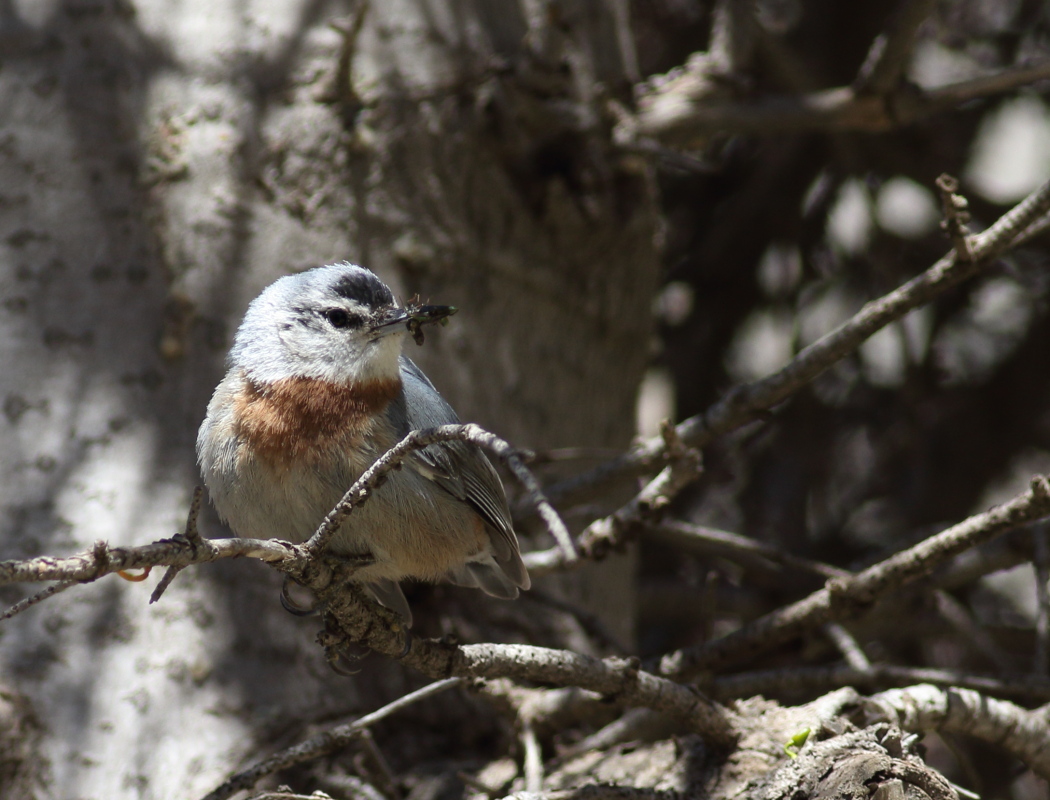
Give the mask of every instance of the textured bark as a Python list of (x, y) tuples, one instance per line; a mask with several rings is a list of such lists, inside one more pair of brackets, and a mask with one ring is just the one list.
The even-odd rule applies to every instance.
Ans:
[[(3, 418), (0, 422), (0, 544), (4, 558), (75, 552), (97, 540), (141, 544), (179, 531), (194, 483), (193, 438), (235, 327), (247, 303), (263, 286), (289, 271), (346, 258), (373, 267), (401, 290), (461, 306), (454, 324), (414, 353), (464, 417), (483, 423), (522, 446), (626, 444), (649, 332), (649, 302), (656, 284), (655, 208), (646, 173), (626, 171), (607, 150), (609, 125), (588, 93), (598, 77), (615, 90), (622, 74), (615, 28), (606, 12), (571, 11), (554, 40), (532, 38), (517, 3), (371, 3), (352, 47), (327, 21), (346, 10), (306, 1), (183, 3), (85, 1), (4, 6), (0, 24), (0, 255)], [(301, 728), (316, 718), (368, 707), (405, 686), (404, 673), (374, 659), (354, 682), (331, 675), (311, 641), (314, 624), (289, 618), (278, 608), (275, 578), (257, 564), (234, 563), (183, 572), (157, 606), (147, 606), (148, 586), (108, 579), (57, 596), (4, 625), (0, 674), (47, 723), (37, 756), (51, 763), (45, 791), (54, 796), (189, 797), (206, 792), (263, 739)], [(599, 594), (623, 634), (631, 632), (630, 568), (625, 561), (597, 586), (573, 577), (584, 600)], [(206, 536), (222, 530), (205, 517)]]

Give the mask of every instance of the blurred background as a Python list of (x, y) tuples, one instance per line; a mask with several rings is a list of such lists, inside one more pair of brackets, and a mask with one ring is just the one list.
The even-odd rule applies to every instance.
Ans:
[[(277, 276), (344, 258), (373, 268), (401, 294), (459, 306), (454, 322), (411, 351), (462, 416), (555, 460), (536, 469), (550, 482), (587, 470), (659, 428), (702, 412), (733, 386), (766, 376), (873, 300), (929, 267), (949, 249), (935, 178), (956, 175), (977, 232), (1050, 177), (1050, 10), (1033, 0), (900, 3), (817, 0), (498, 0), (207, 0), (6, 0), (0, 15), (0, 559), (75, 552), (97, 540), (140, 545), (180, 530), (196, 475), (192, 441), (246, 303)], [(677, 518), (753, 538), (803, 559), (856, 570), (1014, 494), (1050, 465), (1050, 330), (1046, 236), (1036, 236), (969, 281), (886, 328), (782, 405), (704, 449), (705, 474), (675, 502)], [(278, 579), (261, 565), (233, 563), (184, 572), (158, 606), (147, 606), (149, 586), (108, 580), (72, 590), (0, 626), (0, 766), (3, 797), (199, 796), (245, 760), (412, 689), (420, 680), (373, 656), (352, 681), (331, 674), (312, 641), (317, 625), (288, 617), (277, 604)], [(409, 588), (420, 635), (454, 635), (462, 641), (524, 641), (605, 654), (620, 648), (648, 657), (716, 637), (823, 585), (814, 570), (694, 551), (647, 538), (588, 569), (548, 579), (515, 604), (444, 586)], [(873, 663), (1048, 677), (1047, 536), (1039, 526), (1015, 532), (881, 606), (849, 629)], [(502, 722), (479, 702), (451, 696), (420, 705), (408, 728), (389, 723), (376, 734), (414, 800), (463, 795), (448, 759), (468, 769), (514, 751)], [(987, 745), (929, 737), (934, 765), (983, 797), (1045, 798), (1046, 785)], [(824, 637), (789, 646), (742, 670), (839, 663), (843, 655)], [(562, 512), (577, 529), (631, 497), (638, 485), (628, 482)], [(669, 102), (723, 115), (687, 132), (659, 122)], [(834, 117), (811, 111), (825, 90), (842, 90), (848, 110), (873, 97), (874, 112)], [(834, 688), (817, 684), (766, 695), (797, 703)], [(873, 81), (881, 41), (901, 46)], [(0, 599), (15, 603), (26, 587), (1, 587)], [(551, 545), (523, 524), (532, 548)], [(212, 514), (204, 534), (225, 535)]]

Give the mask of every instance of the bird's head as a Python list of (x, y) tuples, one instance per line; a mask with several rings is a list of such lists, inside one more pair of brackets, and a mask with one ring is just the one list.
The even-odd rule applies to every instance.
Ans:
[(254, 381), (265, 384), (292, 377), (312, 378), (344, 385), (361, 385), (400, 377), (399, 359), (404, 336), (422, 324), (441, 321), (456, 311), (452, 306), (398, 306), (390, 289), (370, 270), (344, 262), (280, 278), (251, 303), (237, 334), (230, 355), (231, 366), (240, 368)]

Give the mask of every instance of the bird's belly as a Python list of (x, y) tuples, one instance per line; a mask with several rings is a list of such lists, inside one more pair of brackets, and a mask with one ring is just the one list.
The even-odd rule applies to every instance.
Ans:
[[(388, 480), (352, 511), (330, 543), (333, 555), (371, 555), (376, 562), (355, 574), (355, 580), (366, 582), (387, 579), (415, 578), (434, 581), (490, 547), (484, 521), (473, 509), (408, 466), (388, 474)], [(234, 481), (221, 481), (227, 491), (212, 491), (215, 507), (238, 536), (254, 538), (278, 538), (298, 543), (307, 540), (372, 460), (369, 456), (358, 463), (339, 461), (282, 464), (279, 468), (254, 459), (241, 459), (238, 465), (239, 476)]]

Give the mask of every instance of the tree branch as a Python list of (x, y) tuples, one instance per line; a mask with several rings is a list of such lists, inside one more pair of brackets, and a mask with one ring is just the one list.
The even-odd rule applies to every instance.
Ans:
[[(717, 135), (749, 135), (780, 136), (786, 133), (859, 131), (864, 132), (885, 132), (936, 114), (969, 100), (995, 95), (1050, 78), (1050, 61), (1005, 70), (995, 75), (946, 85), (924, 91), (915, 85), (899, 81), (884, 92), (875, 93), (855, 86), (843, 86), (800, 95), (778, 95), (762, 97), (749, 101), (726, 101), (711, 95), (692, 96), (679, 85), (685, 83), (681, 74), (641, 98), (635, 115), (619, 123), (614, 134), (617, 143), (628, 147), (637, 142), (654, 141), (666, 146), (691, 148)], [(686, 65), (685, 72), (701, 60)]]
[(853, 84), (854, 90), (860, 93), (884, 94), (895, 88), (900, 81), (911, 57), (919, 29), (936, 7), (936, 0), (902, 0), (892, 15), (886, 29), (874, 40)]
[[(676, 496), (699, 476), (701, 471), (700, 453), (695, 449), (684, 446), (677, 437), (676, 430), (666, 422), (661, 436), (669, 462), (665, 468), (631, 500), (611, 515), (594, 521), (579, 535), (579, 549), (589, 560), (602, 560), (609, 552), (622, 547), (625, 542), (647, 526), (660, 522), (667, 507)], [(563, 549), (553, 549), (545, 551), (534, 551), (523, 556), (528, 569), (538, 576), (577, 566), (582, 562), (567, 559)]]
[[(994, 258), (1028, 235), (1028, 228), (1050, 210), (1050, 181), (1042, 185), (985, 231), (969, 238), (969, 245), (975, 261), (960, 262), (953, 249), (926, 271), (884, 296), (869, 302), (848, 321), (801, 351), (778, 371), (762, 379), (735, 387), (703, 413), (679, 423), (675, 430), (681, 441), (690, 446), (702, 449), (714, 439), (751, 421), (785, 399), (851, 353), (876, 332), (988, 267)], [(644, 474), (663, 462), (665, 450), (662, 438), (654, 437), (621, 456), (580, 475), (547, 487), (547, 497), (554, 503), (565, 504), (590, 495), (610, 482)]]
[(310, 761), (344, 747), (359, 736), (372, 725), (415, 703), (461, 684), (459, 677), (437, 681), (402, 697), (348, 724), (341, 725), (292, 747), (287, 748), (252, 766), (235, 774), (203, 798), (203, 800), (225, 800), (239, 791), (250, 789), (263, 777), (296, 764)]
[(521, 453), (504, 440), (474, 424), (448, 425), (409, 433), (404, 439), (381, 456), (365, 471), (322, 522), (305, 547), (309, 555), (316, 556), (323, 552), (332, 538), (355, 508), (383, 483), (388, 474), (399, 467), (410, 453), (440, 442), (457, 441), (470, 442), (490, 452), (506, 464), (526, 489), (528, 501), (538, 512), (568, 561), (575, 561), (578, 557), (571, 537), (564, 523), (548, 501), (535, 478), (525, 465)]
[(1008, 701), (985, 697), (976, 691), (957, 688), (943, 689), (929, 685), (920, 685), (902, 689), (893, 689), (871, 697), (869, 701), (905, 730), (923, 733), (933, 731), (965, 734), (1002, 747), (1022, 761), (1041, 777), (1050, 779), (1050, 710), (1047, 706), (1029, 711)]
[(278, 540), (263, 540), (234, 538), (204, 540), (204, 545), (195, 547), (185, 538), (177, 537), (135, 547), (111, 547), (101, 540), (89, 551), (62, 558), (46, 556), (22, 560), (0, 561), (0, 585), (55, 580), (87, 583), (118, 571), (157, 566), (185, 566), (211, 562), (225, 558), (248, 557), (270, 562), (282, 562), (295, 558), (295, 546)]
[(396, 659), (430, 677), (507, 678), (556, 686), (573, 686), (599, 693), (627, 706), (644, 706), (663, 712), (677, 719), (690, 730), (701, 734), (714, 746), (726, 746), (734, 742), (733, 714), (682, 685), (641, 670), (637, 659), (608, 658), (598, 659), (566, 651), (522, 645), (479, 644), (456, 646), (443, 642), (416, 639), (404, 628), (398, 615), (366, 601), (357, 587), (334, 582), (315, 589), (328, 619), (337, 625), (340, 633), (324, 632), (318, 638), (328, 648), (339, 648), (352, 642)]
[(826, 587), (791, 605), (765, 615), (721, 639), (666, 655), (659, 662), (658, 673), (680, 681), (703, 671), (720, 668), (774, 647), (828, 622), (854, 618), (867, 610), (877, 599), (931, 572), (936, 567), (959, 553), (992, 539), (1006, 531), (1050, 514), (1050, 481), (1044, 476), (1033, 477), (1030, 489), (1005, 503), (968, 519), (851, 577), (831, 579)]
[(796, 556), (773, 545), (738, 534), (678, 520), (665, 520), (644, 528), (642, 535), (646, 538), (686, 552), (708, 557), (722, 557), (749, 567), (772, 569), (774, 565), (788, 567), (796, 571), (805, 572), (825, 578), (842, 577), (850, 575), (849, 571), (832, 565)]

